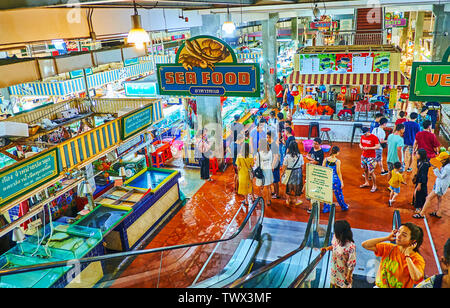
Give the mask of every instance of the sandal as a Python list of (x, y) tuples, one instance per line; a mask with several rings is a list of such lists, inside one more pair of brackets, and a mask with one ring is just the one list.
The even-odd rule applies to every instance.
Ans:
[(428, 215), (438, 218), (442, 218), (442, 216), (437, 215), (437, 212), (433, 212)]
[(373, 193), (377, 191), (377, 187), (373, 188), (371, 190), (372, 194)]
[(421, 219), (426, 218), (419, 213), (417, 213), (412, 216), (412, 217), (417, 219)]
[(371, 185), (369, 184), (363, 184), (359, 186), (361, 187), (359, 188), (363, 188), (368, 187)]

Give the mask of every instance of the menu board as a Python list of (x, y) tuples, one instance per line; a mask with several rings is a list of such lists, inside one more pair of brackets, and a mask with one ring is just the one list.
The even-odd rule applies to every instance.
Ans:
[(380, 52), (378, 53), (374, 53), (373, 56), (373, 62), (374, 60), (373, 68), (373, 72), (382, 73), (387, 73), (389, 72), (390, 62), (390, 56), (389, 52)]
[(336, 73), (340, 74), (351, 73), (388, 73), (390, 65), (390, 52), (382, 52), (372, 53), (366, 52), (368, 53), (347, 53), (329, 54), (325, 53), (319, 54), (300, 54), (300, 74), (332, 74)]
[(336, 55), (332, 54), (318, 54), (319, 64), (319, 71), (320, 73), (324, 73), (326, 74), (334, 72), (336, 68), (335, 69), (336, 61)]
[(350, 52), (349, 54), (336, 54), (336, 72), (339, 73), (351, 73), (352, 71), (352, 62), (353, 56)]
[(300, 64), (301, 70), (303, 74), (312, 74), (319, 73), (319, 60), (318, 55), (314, 54), (312, 55), (301, 55), (300, 60)]
[(353, 59), (352, 57), (353, 63), (353, 73), (361, 73), (372, 72), (373, 62), (373, 58), (370, 53), (360, 53), (358, 54), (353, 54)]

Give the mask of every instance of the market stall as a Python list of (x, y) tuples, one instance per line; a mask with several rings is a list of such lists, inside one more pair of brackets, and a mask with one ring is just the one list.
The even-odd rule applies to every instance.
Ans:
[[(178, 184), (179, 172), (170, 170), (150, 168), (149, 161), (151, 139), (147, 135), (151, 124), (160, 122), (163, 116), (160, 100), (100, 100), (90, 111), (100, 118), (106, 115), (110, 117), (107, 121), (56, 144), (47, 144), (32, 155), (1, 169), (0, 178), (4, 188), (0, 194), (0, 213), (3, 218), (0, 228), (0, 236), (12, 236), (16, 243), (0, 256), (0, 267), (9, 268), (101, 255), (113, 251), (122, 251), (135, 248), (143, 238), (156, 229), (181, 204)], [(103, 276), (103, 263), (95, 262), (73, 275), (66, 275), (71, 267), (8, 276), (0, 282), (1, 286), (48, 287), (93, 287)], [(46, 114), (51, 120), (58, 112), (64, 112), (77, 104), (64, 104), (65, 108), (58, 106), (48, 107)], [(40, 118), (36, 111), (9, 119), (18, 122)], [(31, 144), (36, 135), (11, 140), (15, 144)], [(82, 275), (82, 284), (77, 283), (77, 275)]]
[(303, 48), (300, 52), (300, 71), (293, 72), (289, 77), (287, 82), (299, 87), (301, 98), (293, 117), (294, 130), (297, 138), (309, 138), (319, 136), (322, 128), (329, 128), (331, 137), (335, 141), (351, 142), (355, 133), (354, 129), (361, 125), (368, 126), (373, 119), (376, 112), (382, 112), (390, 120), (389, 127), (395, 120), (389, 102), (390, 91), (397, 91), (397, 88), (409, 85), (409, 81), (399, 69), (399, 51), (396, 47), (384, 46), (343, 46), (311, 47)]

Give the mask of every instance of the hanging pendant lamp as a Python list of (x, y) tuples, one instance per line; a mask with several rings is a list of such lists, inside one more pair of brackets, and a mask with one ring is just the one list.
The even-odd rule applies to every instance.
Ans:
[(229, 10), (229, 6), (227, 9), (227, 21), (223, 23), (222, 28), (223, 31), (227, 34), (232, 34), (236, 29), (236, 25), (232, 22)]
[(134, 15), (131, 16), (132, 25), (132, 29), (129, 31), (128, 35), (127, 42), (131, 44), (135, 44), (135, 47), (139, 49), (143, 49), (145, 45), (145, 43), (149, 43), (150, 42), (150, 38), (148, 33), (142, 28), (141, 21), (141, 17), (138, 13), (135, 1), (133, 1), (134, 5)]

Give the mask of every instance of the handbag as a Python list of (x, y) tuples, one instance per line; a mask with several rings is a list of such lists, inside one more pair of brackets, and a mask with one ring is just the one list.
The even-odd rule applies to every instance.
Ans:
[[(281, 183), (285, 185), (287, 185), (287, 184), (289, 181), (293, 168), (288, 168), (287, 168), (284, 173), (281, 179)], [(293, 166), (293, 167), (297, 164), (300, 157), (300, 155), (297, 159), (297, 160)]]
[(258, 156), (259, 162), (258, 167), (256, 167), (253, 171), (253, 176), (258, 179), (264, 179), (264, 176), (262, 168), (260, 166), (260, 155), (258, 152)]

